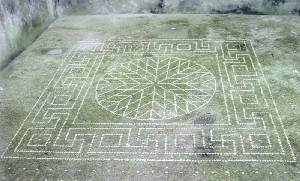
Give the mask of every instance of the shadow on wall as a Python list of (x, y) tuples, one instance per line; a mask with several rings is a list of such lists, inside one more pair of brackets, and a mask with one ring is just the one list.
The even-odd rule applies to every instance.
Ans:
[(70, 14), (85, 14), (140, 13), (150, 13), (154, 14), (171, 13), (189, 13), (212, 14), (225, 14), (229, 13), (240, 14), (255, 14), (257, 15), (272, 14), (280, 15), (285, 14), (300, 14), (300, 0), (219, 0), (0, 0), (0, 70), (4, 67), (36, 38), (54, 20), (59, 16), (65, 13)]

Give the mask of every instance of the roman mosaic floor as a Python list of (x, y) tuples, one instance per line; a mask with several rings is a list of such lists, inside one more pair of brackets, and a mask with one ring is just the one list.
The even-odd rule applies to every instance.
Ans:
[[(13, 62), (0, 73), (1, 127), (1, 175), (3, 180), (196, 180), (298, 180), (300, 176), (300, 168), (298, 163), (300, 134), (299, 130), (300, 106), (300, 56), (299, 52), (300, 36), (300, 21), (297, 17), (281, 17), (281, 23), (275, 17), (259, 16), (260, 22), (256, 17), (240, 16), (168, 15), (157, 16), (134, 15), (130, 16), (72, 16), (60, 18)], [(294, 23), (283, 21), (286, 19), (294, 18)], [(290, 28), (287, 33), (286, 23)]]

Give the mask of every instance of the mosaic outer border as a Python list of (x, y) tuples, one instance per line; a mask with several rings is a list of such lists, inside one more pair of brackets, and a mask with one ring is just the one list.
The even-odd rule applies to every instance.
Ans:
[[(296, 162), (296, 158), (289, 141), (268, 84), (265, 78), (260, 64), (250, 41), (246, 40), (234, 40), (226, 41), (195, 39), (159, 39), (155, 40), (118, 40), (102, 42), (81, 42), (79, 46), (74, 47), (70, 50), (63, 63), (51, 80), (22, 124), (2, 156), (4, 158), (37, 159), (51, 160), (55, 159), (70, 160), (104, 160), (127, 161), (163, 161), (186, 162), (213, 162), (217, 161), (226, 162), (234, 161), (239, 162)], [(74, 121), (94, 80), (95, 76), (105, 56), (129, 56), (133, 54), (144, 54), (144, 52), (158, 54), (192, 54), (210, 53), (215, 54), (220, 75), (227, 114), (228, 124), (220, 125), (213, 125), (213, 129), (206, 130), (205, 125), (161, 123), (114, 123), (76, 124)], [(186, 149), (182, 152), (178, 151), (170, 152), (169, 147), (177, 148), (179, 137), (189, 137), (195, 140), (193, 131), (202, 132), (202, 146), (206, 144), (205, 135), (209, 135), (210, 142), (221, 144), (214, 149), (218, 151), (212, 157), (206, 158), (197, 156), (209, 153), (196, 153)], [(120, 140), (112, 145), (103, 144), (108, 136), (118, 136)], [(247, 130), (248, 135), (239, 134), (239, 130)], [(167, 134), (169, 130), (179, 131), (175, 134)], [(185, 49), (179, 48), (178, 44), (187, 45)], [(256, 143), (257, 139), (262, 141), (264, 145)], [(100, 140), (100, 145), (93, 145)], [(232, 88), (226, 91), (224, 87)], [(195, 141), (189, 145), (195, 145)], [(271, 131), (271, 135), (266, 133)]]

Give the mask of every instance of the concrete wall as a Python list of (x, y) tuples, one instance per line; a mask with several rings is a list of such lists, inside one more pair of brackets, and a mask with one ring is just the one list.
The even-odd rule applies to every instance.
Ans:
[(228, 13), (251, 14), (300, 14), (300, 0), (0, 0), (0, 70), (6, 65), (27, 46), (53, 21), (59, 16), (67, 12), (69, 14), (99, 14), (122, 13), (203, 13), (207, 14), (212, 13)]

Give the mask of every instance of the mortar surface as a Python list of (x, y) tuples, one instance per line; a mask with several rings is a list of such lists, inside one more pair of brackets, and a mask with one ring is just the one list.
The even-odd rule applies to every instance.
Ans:
[(0, 176), (4, 180), (200, 180), (298, 180), (300, 176), (300, 168), (297, 159), (300, 155), (300, 135), (299, 128), (300, 108), (299, 104), (300, 96), (300, 19), (296, 16), (249, 16), (227, 15), (109, 15), (105, 16), (67, 16), (58, 19), (29, 47), (0, 73), (0, 150), (2, 151)]

